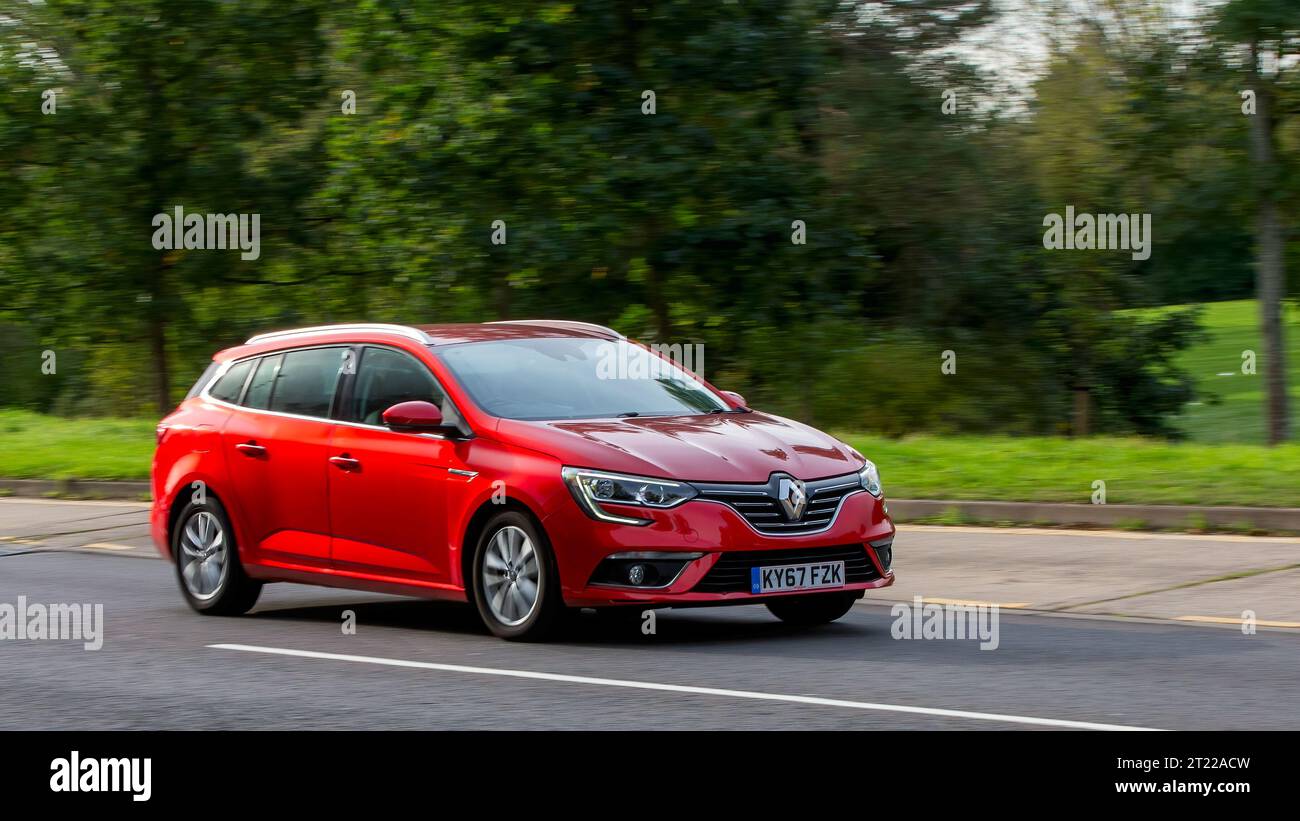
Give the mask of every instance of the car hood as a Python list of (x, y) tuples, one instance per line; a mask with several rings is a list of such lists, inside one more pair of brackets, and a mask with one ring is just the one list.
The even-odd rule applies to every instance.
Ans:
[(689, 416), (537, 422), (502, 419), (496, 432), (510, 442), (547, 453), (569, 465), (689, 481), (722, 482), (762, 482), (778, 470), (808, 480), (856, 472), (862, 464), (850, 448), (827, 434), (795, 421), (757, 412)]

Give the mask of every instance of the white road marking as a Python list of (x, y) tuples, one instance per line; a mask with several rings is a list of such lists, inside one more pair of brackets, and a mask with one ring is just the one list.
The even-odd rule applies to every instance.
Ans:
[(519, 670), (459, 665), (237, 644), (211, 644), (209, 648), (304, 658), (362, 663), (398, 667), (591, 685), (617, 687), (719, 697), (771, 701), (853, 709), (869, 710), (1075, 729), (1118, 731), (1148, 731), (1152, 728), (957, 710), (864, 702), (799, 695), (792, 695), (603, 678)]

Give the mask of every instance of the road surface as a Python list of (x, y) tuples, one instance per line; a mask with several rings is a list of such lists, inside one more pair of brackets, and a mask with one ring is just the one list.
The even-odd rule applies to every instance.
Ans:
[[(489, 637), (468, 607), (292, 585), (270, 585), (253, 614), (239, 618), (200, 617), (184, 606), (169, 564), (156, 558), (143, 527), (143, 508), (127, 503), (72, 504), (3, 500), (0, 504), (0, 607), (18, 602), (103, 604), (104, 647), (89, 651), (76, 641), (0, 640), (0, 729), (572, 729), (1003, 729), (1091, 727), (1161, 729), (1300, 728), (1300, 630), (1267, 626), (1248, 636), (1236, 625), (1177, 620), (1189, 616), (1227, 619), (1241, 603), (1255, 603), (1260, 621), (1288, 625), (1297, 591), (1295, 540), (1187, 540), (991, 529), (904, 529), (897, 541), (898, 587), (870, 595), (841, 622), (811, 631), (788, 628), (759, 607), (657, 612), (653, 636), (639, 626), (581, 617), (555, 643), (517, 645)], [(996, 601), (1017, 607), (1000, 611), (998, 649), (981, 650), (979, 640), (894, 639), (892, 599)], [(1221, 579), (1222, 564), (1253, 571), (1246, 579)], [(356, 634), (344, 632), (344, 612), (355, 612)]]

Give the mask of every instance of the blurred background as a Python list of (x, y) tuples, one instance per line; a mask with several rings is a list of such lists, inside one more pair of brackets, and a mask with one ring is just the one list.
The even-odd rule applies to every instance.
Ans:
[[(1294, 435), (1284, 398), (1297, 392), (1295, 285), (1296, 160), (1300, 158), (1299, 5), (1292, 0), (1197, 2), (958, 0), (570, 0), (563, 2), (176, 0), (2, 0), (0, 18), (0, 398), (12, 433), (38, 416), (156, 418), (173, 408), (214, 352), (266, 329), (339, 321), (436, 322), (542, 317), (599, 321), (645, 342), (705, 345), (704, 376), (759, 406), (821, 427), (877, 435), (1132, 436), (1262, 444)], [(187, 212), (260, 214), (260, 257), (245, 261), (237, 251), (154, 249), (152, 217), (180, 206)], [(1044, 216), (1075, 212), (1151, 214), (1152, 252), (1046, 250)], [(1258, 355), (1258, 373), (1242, 372), (1245, 350)], [(492, 244), (498, 219), (507, 241)]]

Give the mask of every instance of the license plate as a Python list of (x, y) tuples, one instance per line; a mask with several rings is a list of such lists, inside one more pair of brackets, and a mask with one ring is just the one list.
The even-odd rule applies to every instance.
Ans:
[(751, 568), (751, 593), (756, 594), (781, 591), (843, 587), (845, 583), (845, 565), (842, 561)]

